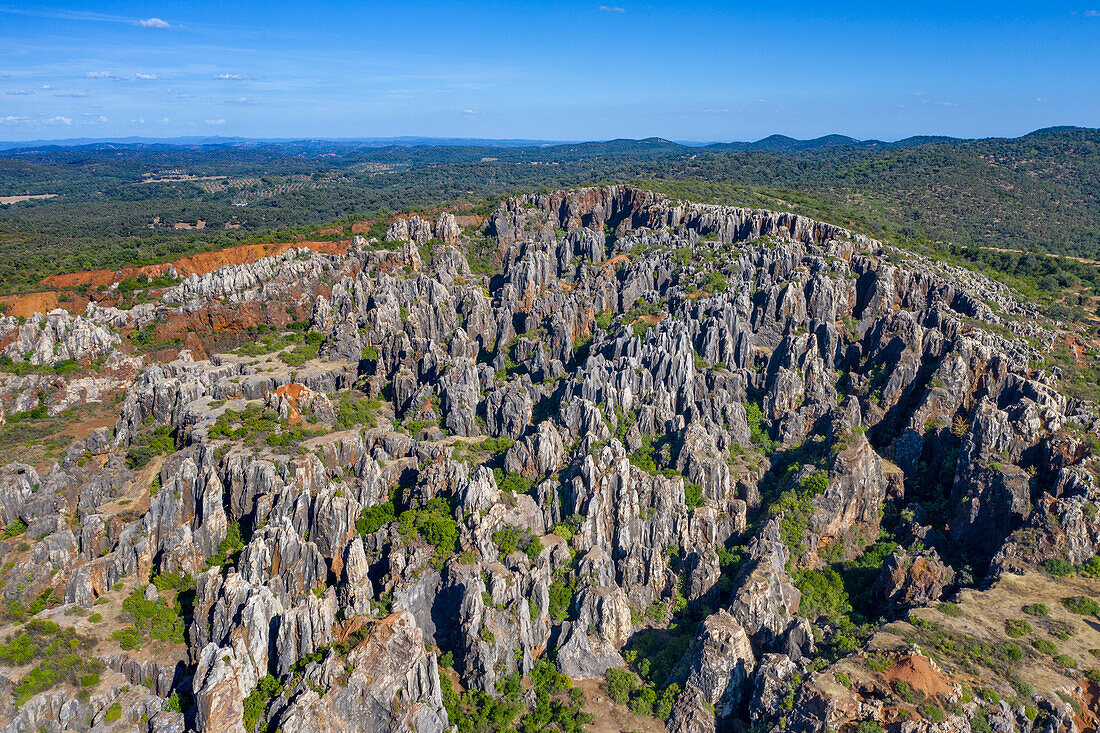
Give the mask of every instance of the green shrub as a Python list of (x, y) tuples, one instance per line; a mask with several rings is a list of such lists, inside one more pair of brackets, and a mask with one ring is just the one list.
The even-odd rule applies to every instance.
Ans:
[(378, 418), (374, 410), (376, 404), (374, 401), (349, 397), (343, 397), (336, 402), (337, 417), (333, 427), (337, 430), (346, 430), (359, 425), (365, 425), (373, 428), (378, 422)]
[(604, 687), (608, 695), (616, 704), (625, 705), (629, 702), (630, 696), (637, 686), (638, 680), (632, 672), (615, 668), (609, 668), (605, 674)]
[(882, 725), (873, 721), (862, 721), (855, 729), (855, 733), (884, 733), (884, 729)]
[(10, 539), (24, 533), (27, 529), (27, 525), (21, 518), (17, 518), (5, 527), (2, 535), (0, 535), (0, 539)]
[(111, 723), (120, 720), (122, 716), (122, 708), (120, 702), (113, 702), (108, 708), (103, 718), (104, 722)]
[(571, 610), (575, 580), (571, 578), (568, 585), (557, 578), (552, 582), (549, 589), (549, 607), (547, 611), (551, 618), (559, 622), (564, 621), (569, 615)]
[(495, 532), (491, 537), (502, 558), (517, 550), (523, 551), (533, 563), (541, 555), (542, 546), (540, 540), (532, 534), (530, 530), (509, 525)]
[(919, 696), (910, 683), (900, 680), (895, 680), (892, 685), (895, 692), (902, 701), (914, 705), (920, 702), (922, 698)]
[(1067, 597), (1062, 599), (1063, 605), (1072, 612), (1082, 615), (1100, 615), (1100, 603), (1091, 598), (1082, 595), (1082, 596)]
[(127, 453), (127, 466), (132, 469), (138, 469), (144, 467), (156, 456), (172, 453), (176, 450), (175, 442), (168, 428), (163, 426), (155, 428), (152, 432), (143, 432), (136, 435)]
[(399, 517), (397, 531), (407, 539), (418, 536), (436, 549), (433, 565), (441, 567), (448, 556), (454, 552), (458, 536), (456, 520), (451, 516), (451, 508), (447, 500), (441, 497), (434, 497), (427, 502), (423, 508), (404, 511)]
[(214, 567), (223, 566), (234, 559), (237, 554), (243, 550), (244, 545), (239, 522), (233, 522), (228, 525), (227, 530), (226, 538), (222, 540), (216, 553), (207, 560), (207, 567)]
[(696, 484), (690, 483), (685, 483), (685, 502), (688, 508), (692, 510), (703, 506), (702, 491), (702, 487)]
[(112, 632), (112, 638), (119, 642), (120, 648), (128, 650), (140, 650), (143, 642), (141, 630), (132, 625)]
[(849, 615), (853, 610), (841, 575), (831, 568), (827, 567), (822, 570), (799, 570), (794, 572), (793, 577), (796, 586), (802, 593), (798, 614), (809, 619), (815, 619), (821, 616), (836, 619)]
[(252, 732), (256, 730), (257, 724), (264, 714), (269, 703), (282, 692), (282, 688), (277, 679), (268, 674), (263, 677), (257, 686), (244, 701), (243, 723), (246, 731)]
[(152, 584), (160, 591), (169, 590), (184, 591), (195, 589), (195, 580), (189, 573), (182, 575), (176, 573), (166, 572), (159, 572), (154, 574), (151, 580)]
[(324, 339), (323, 335), (317, 332), (311, 332), (306, 335), (304, 344), (297, 346), (289, 351), (284, 351), (279, 354), (279, 358), (288, 365), (296, 368), (301, 366), (310, 360), (318, 358), (320, 345)]
[(145, 600), (143, 588), (137, 588), (123, 601), (122, 608), (134, 618), (135, 625), (141, 632), (146, 633), (153, 639), (180, 644), (184, 643), (185, 624), (182, 615), (180, 600), (178, 594), (172, 608), (161, 602)]
[(631, 464), (651, 475), (657, 475), (658, 472), (655, 460), (654, 437), (650, 435), (644, 435), (642, 438), (642, 445), (627, 457)]
[(949, 601), (939, 603), (938, 610), (945, 615), (953, 617), (958, 617), (962, 615), (962, 610), (956, 603)]
[(394, 503), (390, 501), (386, 503), (365, 507), (356, 522), (356, 529), (359, 535), (366, 537), (377, 531), (383, 526), (396, 519)]
[(567, 542), (571, 540), (575, 534), (575, 529), (571, 523), (567, 522), (558, 522), (553, 525), (550, 530), (550, 533), (556, 535)]
[(1056, 638), (1063, 641), (1068, 640), (1076, 631), (1072, 623), (1067, 621), (1059, 620), (1051, 620), (1047, 622), (1047, 629), (1050, 634)]
[(520, 474), (512, 473), (506, 473), (498, 468), (494, 470), (494, 477), (498, 487), (504, 494), (522, 495), (530, 492), (533, 484), (532, 480), (525, 477)]
[(874, 671), (884, 672), (893, 666), (893, 660), (884, 654), (877, 652), (868, 655), (866, 661), (868, 668)]
[(1057, 646), (1052, 642), (1046, 639), (1033, 639), (1031, 642), (1032, 646), (1038, 651), (1045, 654), (1052, 655), (1056, 654), (1057, 650)]
[(1018, 619), (1006, 619), (1004, 623), (1006, 634), (1012, 638), (1020, 638), (1033, 631), (1032, 627), (1026, 620)]
[(1029, 615), (1041, 617), (1045, 617), (1049, 615), (1049, 612), (1045, 604), (1039, 603), (1029, 604), (1023, 608), (1023, 612)]
[(103, 663), (90, 654), (95, 641), (79, 636), (72, 627), (63, 628), (53, 622), (32, 618), (19, 633), (0, 646), (0, 660), (11, 666), (23, 666), (38, 660), (38, 664), (25, 675), (15, 687), (15, 704), (18, 708), (34, 695), (66, 682), (76, 685), (89, 681), (105, 669)]
[(763, 414), (760, 405), (749, 402), (745, 404), (747, 423), (750, 429), (750, 441), (762, 450), (765, 455), (773, 453), (782, 444), (770, 438), (763, 425)]
[(1041, 567), (1052, 576), (1057, 578), (1067, 576), (1073, 573), (1075, 569), (1073, 565), (1061, 558), (1052, 558), (1042, 562)]

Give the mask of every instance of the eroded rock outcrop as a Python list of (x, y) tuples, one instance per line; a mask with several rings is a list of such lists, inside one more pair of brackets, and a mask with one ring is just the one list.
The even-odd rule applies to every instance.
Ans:
[[(157, 703), (175, 693), (187, 701), (188, 727), (242, 732), (246, 710), (273, 730), (449, 730), (450, 686), (497, 695), (550, 658), (569, 677), (593, 680), (627, 667), (675, 698), (665, 706), (670, 731), (709, 731), (780, 723), (802, 730), (886, 718), (879, 691), (838, 687), (813, 671), (815, 655), (851, 643), (835, 617), (809, 618), (829, 573), (863, 561), (867, 595), (898, 617), (990, 572), (1028, 567), (1053, 558), (1084, 564), (1100, 551), (1095, 460), (1084, 435), (1100, 431), (1096, 408), (1057, 394), (1057, 377), (1031, 369), (1036, 347), (976, 327), (1024, 328), (1004, 315), (1029, 313), (995, 282), (886, 247), (847, 230), (791, 214), (681, 202), (623, 185), (509, 198), (476, 232), (491, 242), (492, 278), (466, 260), (469, 232), (448, 212), (394, 219), (381, 246), (358, 236), (344, 256), (298, 250), (184, 279), (152, 303), (0, 323), (4, 354), (42, 366), (68, 360), (99, 365), (96, 375), (36, 374), (3, 378), (0, 403), (8, 414), (33, 409), (43, 387), (87, 403), (126, 390), (113, 430), (101, 429), (73, 444), (56, 464), (0, 466), (0, 519), (14, 533), (0, 542), (10, 559), (3, 594), (10, 602), (77, 605), (73, 618), (112, 601), (116, 586), (182, 614), (163, 669), (153, 670), (106, 639), (112, 668), (154, 685), (146, 719), (151, 730), (181, 730), (184, 718)], [(124, 333), (190, 341), (167, 359), (147, 364), (125, 354)], [(228, 353), (210, 353), (194, 334), (260, 327), (275, 331)], [(17, 727), (72, 719), (51, 691), (20, 707)], [(670, 649), (658, 679), (642, 655)], [(538, 705), (537, 693), (516, 695), (519, 716)]]

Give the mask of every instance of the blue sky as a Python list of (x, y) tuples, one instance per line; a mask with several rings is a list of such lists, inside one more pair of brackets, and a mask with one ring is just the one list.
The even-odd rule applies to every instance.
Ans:
[(79, 137), (215, 135), (259, 137), (372, 137), (410, 135), (574, 140), (658, 136), (679, 140), (752, 140), (777, 132), (803, 138), (836, 132), (862, 138), (895, 139), (918, 133), (966, 136), (1018, 135), (1043, 126), (1065, 124), (1100, 127), (1100, 0), (1071, 3), (712, 2), (678, 3), (644, 2), (390, 2), (82, 2), (6, 5), (0, 0), (0, 140)]

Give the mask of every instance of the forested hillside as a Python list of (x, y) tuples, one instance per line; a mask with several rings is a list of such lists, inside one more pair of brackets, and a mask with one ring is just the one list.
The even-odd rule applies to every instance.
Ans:
[(138, 264), (247, 241), (316, 234), (319, 228), (427, 205), (468, 203), (485, 213), (505, 194), (600, 182), (652, 179), (651, 187), (704, 200), (784, 208), (838, 223), (887, 240), (929, 245), (1030, 249), (1094, 259), (1100, 256), (1100, 130), (1056, 128), (1013, 139), (959, 140), (944, 138), (914, 138), (893, 143), (861, 142), (835, 135), (807, 142), (774, 136), (758, 142), (690, 147), (655, 138), (539, 147), (407, 146), (374, 147), (348, 143), (317, 142), (188, 146), (99, 144), (82, 148), (51, 147), (6, 151), (0, 159), (0, 197), (58, 193), (57, 197), (0, 206), (0, 287), (7, 291), (33, 289), (49, 273)]

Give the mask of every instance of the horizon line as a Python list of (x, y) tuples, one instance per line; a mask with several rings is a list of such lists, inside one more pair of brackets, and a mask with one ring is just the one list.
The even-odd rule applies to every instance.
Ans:
[(891, 140), (876, 138), (857, 138), (841, 133), (830, 133), (810, 138), (799, 138), (781, 133), (774, 133), (755, 140), (678, 140), (656, 135), (636, 138), (622, 137), (595, 139), (558, 139), (416, 135), (333, 137), (316, 136), (264, 137), (213, 135), (185, 135), (161, 137), (138, 135), (102, 137), (39, 138), (24, 140), (0, 140), (0, 146), (6, 151), (47, 147), (71, 147), (100, 144), (192, 144), (245, 143), (268, 144), (317, 143), (378, 143), (405, 144), (409, 147), (426, 146), (451, 147), (483, 145), (487, 147), (546, 147), (623, 142), (653, 142), (691, 147), (703, 147), (721, 145), (752, 145), (775, 139), (802, 143), (817, 142), (837, 137), (854, 144), (892, 144), (923, 138), (948, 141), (970, 141), (1004, 139), (1018, 139), (1041, 133), (1077, 130), (1100, 130), (1096, 128), (1076, 125), (1056, 125), (1039, 128), (1016, 136), (994, 135), (982, 137), (966, 137), (929, 133), (919, 133)]

